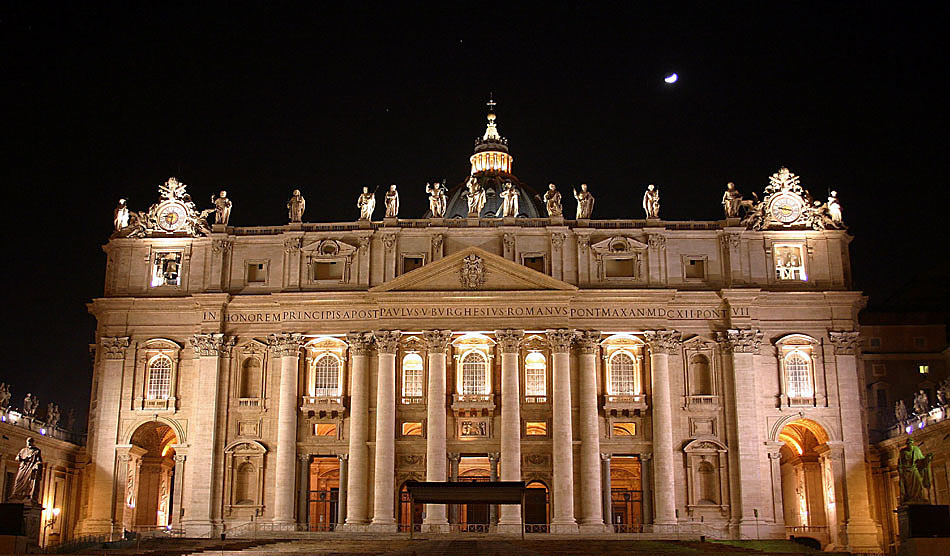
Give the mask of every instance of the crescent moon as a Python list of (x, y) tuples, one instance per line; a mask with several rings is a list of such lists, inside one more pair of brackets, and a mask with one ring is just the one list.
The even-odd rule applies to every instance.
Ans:
[(671, 84), (676, 82), (678, 79), (678, 75), (675, 73), (671, 73), (664, 78), (664, 80), (667, 84)]

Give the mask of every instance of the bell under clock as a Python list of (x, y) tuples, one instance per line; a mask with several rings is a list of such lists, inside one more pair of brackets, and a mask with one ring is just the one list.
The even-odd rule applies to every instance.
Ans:
[(770, 203), (769, 212), (773, 219), (784, 224), (788, 224), (797, 220), (802, 214), (802, 202), (798, 199), (790, 195), (779, 195)]

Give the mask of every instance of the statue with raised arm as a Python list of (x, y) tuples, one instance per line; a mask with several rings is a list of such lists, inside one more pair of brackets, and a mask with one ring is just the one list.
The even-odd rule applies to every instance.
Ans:
[(831, 191), (828, 198), (827, 205), (827, 209), (828, 215), (832, 223), (836, 226), (842, 226), (842, 210), (838, 200), (836, 191)]
[(580, 185), (581, 190), (574, 189), (573, 191), (575, 198), (577, 200), (576, 219), (589, 219), (591, 216), (595, 200), (592, 194), (588, 190), (587, 183)]
[(229, 221), (232, 205), (232, 201), (227, 198), (227, 191), (222, 190), (217, 197), (212, 196), (212, 202), (214, 206), (215, 224), (219, 224), (227, 226)]
[(519, 210), (519, 193), (516, 187), (509, 181), (504, 186), (504, 188), (500, 194), (503, 200), (502, 209), (502, 217), (516, 217)]
[(908, 438), (905, 445), (901, 450), (898, 457), (898, 467), (900, 482), (901, 504), (929, 504), (930, 502), (925, 492), (931, 485), (931, 462), (933, 457), (932, 453), (924, 455), (920, 448), (912, 438)]
[(302, 222), (302, 218), (306, 207), (306, 203), (305, 199), (301, 194), (300, 190), (294, 190), (291, 198), (287, 204), (289, 219), (291, 223), (298, 223)]
[(554, 217), (563, 216), (562, 196), (556, 188), (555, 184), (551, 183), (550, 182), (548, 191), (545, 192), (543, 199), (549, 217)]
[(370, 221), (374, 212), (376, 203), (375, 192), (370, 193), (368, 187), (364, 186), (361, 193), (358, 197), (357, 206), (360, 211), (360, 215), (359, 220)]
[(396, 184), (392, 184), (387, 192), (386, 192), (384, 201), (385, 203), (385, 218), (395, 218), (398, 216), (399, 206), (399, 197)]
[(736, 188), (734, 182), (728, 182), (722, 199), (722, 203), (726, 218), (738, 218), (740, 215), (740, 209), (742, 205), (743, 197), (741, 193)]
[(486, 193), (485, 191), (474, 176), (470, 176), (466, 184), (468, 190), (466, 194), (468, 203), (468, 217), (478, 217), (481, 213), (486, 201)]
[(648, 219), (659, 219), (660, 197), (659, 192), (653, 184), (649, 184), (643, 196), (642, 205)]
[(433, 218), (443, 218), (446, 210), (446, 189), (439, 181), (431, 184), (427, 183), (426, 186), (426, 191), (429, 195), (430, 212), (431, 212)]
[(120, 197), (118, 204), (114, 210), (114, 227), (115, 231), (119, 231), (129, 226), (129, 220), (130, 214), (127, 205), (126, 199)]
[(17, 453), (16, 460), (19, 464), (10, 500), (30, 500), (37, 501), (42, 477), (42, 464), (41, 451), (34, 444), (33, 437), (27, 437), (26, 446)]

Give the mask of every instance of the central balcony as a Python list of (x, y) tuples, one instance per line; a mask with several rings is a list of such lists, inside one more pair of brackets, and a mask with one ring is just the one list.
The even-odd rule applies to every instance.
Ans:
[(305, 413), (310, 417), (328, 418), (333, 418), (342, 417), (345, 412), (345, 408), (342, 397), (337, 395), (323, 395), (311, 396), (307, 395), (302, 397), (301, 411)]
[(629, 416), (638, 415), (647, 409), (646, 394), (606, 394), (605, 399), (604, 410), (607, 415), (616, 416)]
[(452, 409), (456, 416), (491, 416), (495, 407), (492, 394), (454, 394), (453, 397)]

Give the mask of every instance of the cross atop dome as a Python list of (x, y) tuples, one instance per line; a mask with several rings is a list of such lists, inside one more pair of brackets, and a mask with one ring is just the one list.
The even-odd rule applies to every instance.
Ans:
[(494, 108), (498, 105), (493, 99), (493, 93), (486, 104), (488, 108), (486, 131), (483, 136), (476, 139), (474, 153), (471, 158), (472, 167), (471, 171), (472, 175), (480, 172), (491, 171), (511, 173), (512, 158), (508, 153), (508, 147), (507, 140), (499, 134), (496, 122), (496, 116)]

